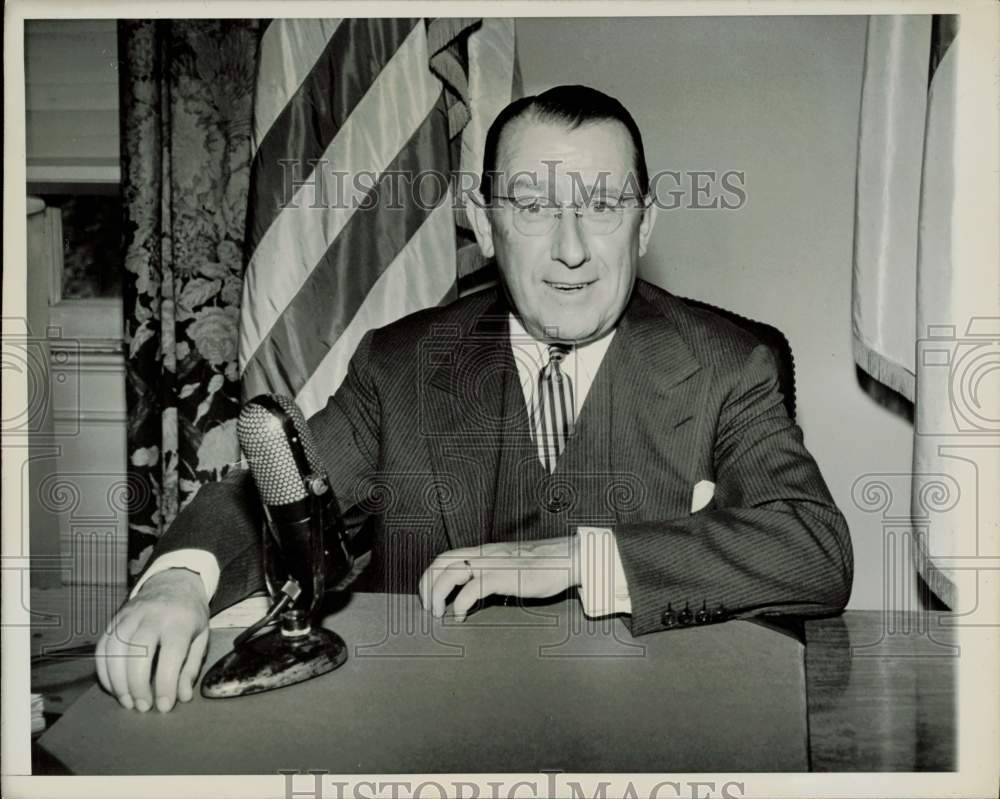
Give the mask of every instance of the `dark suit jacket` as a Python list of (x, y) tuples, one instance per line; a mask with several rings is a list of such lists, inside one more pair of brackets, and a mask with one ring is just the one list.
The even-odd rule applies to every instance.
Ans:
[[(852, 549), (846, 524), (781, 400), (773, 353), (745, 331), (707, 311), (695, 309), (648, 283), (639, 280), (594, 385), (602, 380), (610, 414), (606, 467), (639, 482), (643, 498), (616, 515), (614, 530), (632, 602), (631, 631), (640, 634), (696, 621), (718, 621), (766, 613), (819, 614), (841, 610), (849, 597), (853, 573)], [(420, 312), (363, 337), (341, 388), (309, 422), (352, 531), (373, 514), (377, 516), (369, 586), (384, 590), (414, 591), (419, 574), (441, 551), (490, 541), (506, 413), (502, 402), (515, 371), (502, 294), (490, 289), (443, 307)], [(209, 549), (219, 560), (222, 578), (211, 608), (218, 611), (261, 587), (259, 506), (250, 478), (241, 473), (205, 487), (176, 520), (153, 555), (185, 547)], [(702, 479), (716, 483), (714, 501), (701, 512), (691, 513), (692, 487)]]

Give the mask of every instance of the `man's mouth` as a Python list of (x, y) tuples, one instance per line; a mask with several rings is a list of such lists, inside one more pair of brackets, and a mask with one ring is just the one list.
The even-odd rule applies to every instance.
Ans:
[(596, 282), (596, 280), (575, 282), (562, 282), (545, 280), (544, 283), (551, 288), (555, 290), (567, 293), (572, 293), (581, 291)]

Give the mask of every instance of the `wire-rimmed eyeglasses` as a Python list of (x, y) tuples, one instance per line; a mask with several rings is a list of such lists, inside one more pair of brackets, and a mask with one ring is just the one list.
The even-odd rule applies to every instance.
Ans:
[(498, 200), (511, 209), (515, 229), (523, 235), (532, 236), (545, 235), (553, 231), (567, 208), (572, 209), (585, 231), (598, 235), (608, 235), (617, 230), (621, 225), (626, 209), (644, 206), (643, 198), (636, 196), (617, 197), (612, 199), (604, 198), (593, 198), (581, 205), (555, 203), (544, 197), (532, 196), (517, 197), (502, 195), (493, 195), (493, 200)]

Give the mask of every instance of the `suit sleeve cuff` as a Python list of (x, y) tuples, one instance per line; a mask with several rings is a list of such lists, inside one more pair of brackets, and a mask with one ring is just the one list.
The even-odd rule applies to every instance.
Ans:
[(136, 584), (129, 595), (129, 599), (133, 598), (149, 578), (170, 568), (184, 568), (199, 574), (204, 585), (207, 596), (211, 601), (218, 586), (220, 571), (217, 560), (214, 555), (204, 550), (191, 548), (172, 551), (155, 559)]
[(616, 614), (630, 614), (632, 609), (627, 581), (619, 556), (615, 535), (610, 528), (579, 527), (576, 532), (580, 542), (580, 585), (578, 591), (585, 614), (593, 618)]

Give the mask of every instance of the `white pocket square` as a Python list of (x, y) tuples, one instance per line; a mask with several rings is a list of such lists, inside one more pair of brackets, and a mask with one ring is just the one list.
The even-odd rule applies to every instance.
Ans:
[(715, 488), (715, 483), (708, 480), (700, 480), (694, 487), (692, 495), (691, 510), (692, 514), (697, 512), (703, 509), (710, 503), (714, 496)]

